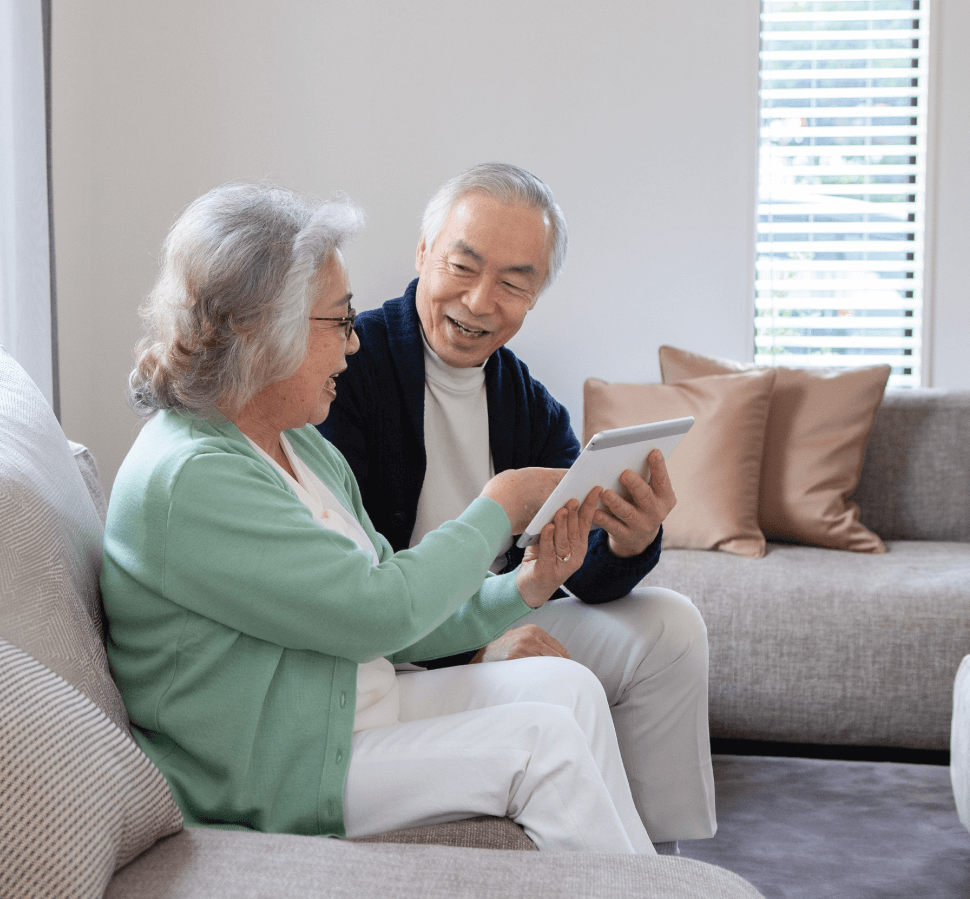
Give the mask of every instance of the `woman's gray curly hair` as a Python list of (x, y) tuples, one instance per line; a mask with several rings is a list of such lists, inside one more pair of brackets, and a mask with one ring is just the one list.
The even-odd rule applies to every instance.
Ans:
[(318, 272), (363, 226), (363, 211), (342, 195), (326, 202), (267, 184), (229, 184), (216, 188), (190, 204), (172, 228), (163, 245), (160, 274), (141, 312), (147, 332), (136, 348), (137, 363), (129, 378), (128, 401), (137, 414), (148, 417), (161, 408), (207, 415), (217, 410), (232, 419), (261, 388), (293, 375), (305, 357)]

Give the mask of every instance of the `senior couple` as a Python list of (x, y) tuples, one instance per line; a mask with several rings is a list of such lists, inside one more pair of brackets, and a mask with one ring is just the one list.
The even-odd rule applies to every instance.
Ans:
[(580, 451), (566, 412), (505, 346), (558, 273), (566, 251), (566, 223), (546, 184), (518, 167), (489, 163), (446, 182), (426, 208), (416, 255), (417, 279), (382, 308), (356, 315), (342, 249), (361, 226), (361, 212), (348, 200), (321, 202), (266, 185), (228, 185), (191, 203), (166, 238), (158, 280), (143, 310), (146, 328), (128, 390), (133, 409), (148, 419), (114, 481), (106, 529), (102, 589), (109, 626), (109, 657), (139, 744), (165, 775), (189, 824), (353, 837), (484, 814), (514, 818), (541, 849), (650, 853), (714, 833), (714, 800), (707, 722), (707, 642), (703, 620), (689, 600), (669, 590), (636, 586), (659, 559), (663, 519), (676, 501), (661, 456), (652, 453), (647, 471), (624, 473), (625, 496), (599, 489), (559, 510), (525, 554), (511, 546)]

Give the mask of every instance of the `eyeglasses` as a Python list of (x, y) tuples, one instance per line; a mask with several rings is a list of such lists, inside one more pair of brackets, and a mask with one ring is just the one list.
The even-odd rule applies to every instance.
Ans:
[(310, 321), (322, 321), (335, 322), (343, 326), (345, 339), (349, 340), (353, 331), (357, 312), (351, 306), (348, 316), (343, 318), (323, 317), (311, 317)]

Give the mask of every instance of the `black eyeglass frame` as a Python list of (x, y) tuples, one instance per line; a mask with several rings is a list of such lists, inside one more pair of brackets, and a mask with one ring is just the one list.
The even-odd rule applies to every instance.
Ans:
[(310, 317), (310, 321), (325, 321), (338, 323), (344, 326), (345, 335), (345, 339), (349, 340), (353, 331), (357, 313), (351, 306), (348, 316), (340, 318), (328, 317)]

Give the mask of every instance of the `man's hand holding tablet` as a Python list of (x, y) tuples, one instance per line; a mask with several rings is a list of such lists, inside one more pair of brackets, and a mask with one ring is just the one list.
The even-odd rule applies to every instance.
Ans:
[(643, 552), (654, 540), (661, 524), (677, 502), (667, 474), (665, 461), (692, 425), (693, 417), (601, 432), (594, 436), (520, 537), (518, 546), (528, 546), (535, 542), (542, 527), (570, 499), (583, 500), (594, 486), (605, 487), (600, 508), (594, 513), (593, 524), (607, 530), (611, 550), (618, 556), (632, 556)]

